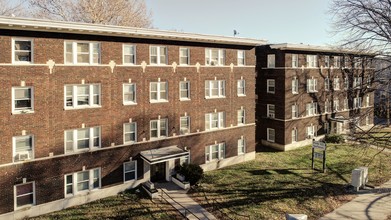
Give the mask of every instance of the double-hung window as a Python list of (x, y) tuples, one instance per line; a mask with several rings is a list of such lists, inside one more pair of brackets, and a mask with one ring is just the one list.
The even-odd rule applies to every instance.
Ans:
[(215, 112), (213, 113), (209, 113), (205, 114), (205, 130), (210, 130), (224, 128), (225, 126), (225, 112)]
[(267, 68), (275, 68), (275, 54), (268, 54), (267, 57)]
[(317, 114), (317, 102), (310, 102), (312, 103), (307, 103), (306, 106), (306, 115), (308, 116), (312, 116)]
[(25, 113), (32, 112), (34, 111), (33, 92), (33, 87), (13, 87), (12, 90), (12, 102), (13, 100), (12, 109), (12, 113)]
[(343, 106), (344, 110), (348, 110), (349, 108), (349, 102), (348, 98), (345, 98), (344, 101)]
[(180, 51), (179, 54), (179, 60), (180, 58), (179, 63), (181, 65), (189, 65), (190, 63), (190, 52), (189, 48), (180, 48), (179, 51)]
[(269, 93), (274, 94), (275, 92), (275, 80), (273, 79), (268, 79), (267, 82), (267, 93)]
[(164, 119), (151, 120), (150, 123), (150, 139), (154, 139), (167, 137), (168, 135), (168, 119), (164, 118)]
[(245, 140), (243, 136), (239, 139), (238, 140), (238, 155), (244, 154), (246, 152), (245, 149), (245, 144), (246, 146), (245, 141)]
[(327, 76), (324, 81), (324, 89), (325, 91), (329, 91), (330, 89), (330, 80)]
[(329, 68), (330, 66), (330, 56), (325, 56), (324, 59), (324, 64), (326, 68)]
[(299, 114), (299, 111), (298, 106), (296, 103), (292, 105), (292, 118), (298, 118)]
[(206, 163), (209, 162), (216, 160), (220, 160), (225, 158), (225, 143), (220, 143), (211, 145), (205, 147), (205, 159)]
[(137, 179), (137, 161), (135, 160), (133, 161), (131, 161), (123, 163), (123, 176), (124, 182), (132, 181)]
[(205, 62), (207, 66), (221, 66), (225, 65), (225, 50), (223, 49), (216, 49), (206, 48), (205, 51)]
[(225, 98), (225, 80), (206, 80), (205, 83), (205, 98)]
[(307, 67), (311, 68), (315, 68), (318, 67), (317, 62), (317, 55), (307, 55)]
[(13, 161), (16, 162), (28, 160), (34, 158), (34, 139), (32, 135), (26, 135), (24, 136), (19, 136), (13, 137)]
[(315, 137), (317, 132), (316, 133), (316, 128), (315, 126), (311, 124), (311, 125), (306, 127), (306, 135), (307, 139), (311, 139)]
[(163, 46), (150, 46), (150, 64), (153, 65), (166, 65), (167, 63), (167, 47)]
[(184, 116), (180, 117), (180, 133), (181, 135), (190, 133), (190, 116)]
[(180, 91), (180, 100), (190, 100), (190, 81), (181, 81), (179, 84), (180, 89), (179, 93)]
[(167, 102), (168, 100), (168, 83), (166, 82), (150, 82), (150, 102)]
[(356, 109), (361, 108), (362, 106), (362, 98), (360, 97), (355, 97), (353, 100), (353, 108)]
[(271, 104), (267, 104), (267, 117), (270, 118), (275, 118), (275, 105)]
[(65, 151), (66, 153), (70, 153), (85, 150), (89, 150), (96, 149), (101, 147), (101, 128), (98, 126), (95, 127), (83, 128), (80, 129), (68, 130), (64, 132), (65, 140)]
[(14, 186), (14, 194), (15, 196), (14, 201), (14, 205), (15, 209), (19, 209), (25, 207), (35, 205), (35, 182), (26, 182), (28, 183), (19, 184)]
[(316, 79), (312, 77), (311, 79), (307, 79), (307, 92), (309, 93), (313, 93), (317, 92), (317, 79)]
[(33, 43), (32, 39), (14, 38), (16, 39), (12, 39), (12, 62), (15, 63), (24, 63), (28, 64), (29, 63), (33, 63)]
[(336, 90), (340, 90), (340, 82), (339, 77), (334, 77), (333, 85), (333, 89)]
[(239, 109), (237, 112), (237, 124), (240, 125), (244, 125), (245, 123), (245, 109)]
[(66, 174), (64, 178), (65, 186), (65, 195), (67, 196), (71, 196), (81, 192), (87, 192), (101, 187), (101, 172), (100, 168), (94, 168), (96, 169), (85, 170), (80, 172), (76, 172), (71, 174)]
[(238, 50), (237, 53), (237, 65), (240, 66), (244, 66), (245, 64), (245, 51), (243, 50)]
[(292, 94), (298, 94), (299, 84), (299, 82), (297, 78), (295, 76), (292, 80)]
[(245, 88), (245, 81), (244, 79), (240, 79), (238, 80), (237, 81), (237, 95), (240, 96), (244, 96), (246, 95)]
[(100, 59), (101, 51), (101, 47), (100, 43), (94, 42), (74, 42), (66, 41), (65, 44), (65, 64), (100, 64), (101, 62), (101, 57)]
[(362, 77), (358, 76), (360, 77), (354, 77), (353, 84), (353, 88), (360, 89), (362, 86)]
[(123, 132), (124, 138), (124, 144), (134, 143), (137, 142), (137, 124), (136, 122), (132, 122), (130, 123), (124, 123), (123, 128), (124, 134)]
[(335, 68), (340, 68), (341, 66), (341, 59), (342, 61), (341, 56), (334, 56), (333, 59), (334, 63), (333, 63)]
[(298, 141), (298, 132), (296, 127), (294, 127), (293, 129), (292, 127), (291, 135), (291, 139), (292, 143), (294, 143)]
[(336, 97), (333, 101), (334, 110), (333, 108), (334, 112), (336, 112), (340, 110), (339, 103), (339, 99), (337, 98)]
[(325, 105), (325, 113), (327, 113), (331, 112), (331, 102), (327, 99), (326, 98)]
[(345, 77), (344, 80), (344, 89), (347, 90), (349, 89), (349, 81), (348, 77)]
[(135, 64), (136, 62), (136, 52), (135, 47), (134, 45), (124, 44), (123, 47), (123, 64), (126, 65)]
[(299, 63), (298, 60), (298, 54), (292, 54), (292, 65), (291, 63), (292, 67), (293, 68), (298, 68)]
[(369, 107), (370, 105), (370, 95), (368, 95), (370, 94), (366, 95), (366, 105), (364, 106)]
[(81, 108), (96, 107), (100, 107), (101, 105), (100, 95), (101, 93), (101, 88), (100, 84), (84, 84), (80, 85), (65, 85), (65, 105), (64, 109)]
[(275, 142), (275, 129), (269, 128), (267, 128), (267, 141), (271, 142)]
[(123, 85), (123, 104), (126, 105), (136, 104), (136, 84), (134, 83), (126, 83), (124, 84)]

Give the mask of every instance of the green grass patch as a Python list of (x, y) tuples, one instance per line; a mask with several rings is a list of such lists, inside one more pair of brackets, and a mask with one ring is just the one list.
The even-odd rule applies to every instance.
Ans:
[[(285, 213), (298, 213), (307, 214), (310, 219), (316, 219), (333, 210), (354, 197), (354, 193), (350, 189), (349, 185), (352, 169), (362, 166), (369, 166), (369, 185), (380, 185), (391, 178), (391, 155), (380, 154), (374, 149), (357, 146), (333, 145), (329, 144), (327, 151), (327, 172), (313, 171), (311, 167), (311, 148), (307, 147), (287, 152), (267, 152), (257, 153), (256, 160), (205, 173), (205, 177), (199, 187), (191, 191), (191, 196), (220, 219), (284, 219)], [(321, 162), (317, 162), (315, 166), (321, 170)]]

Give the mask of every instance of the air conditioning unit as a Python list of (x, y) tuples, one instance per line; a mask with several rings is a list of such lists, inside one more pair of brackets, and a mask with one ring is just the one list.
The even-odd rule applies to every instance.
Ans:
[(189, 129), (187, 128), (181, 128), (180, 130), (180, 134), (185, 134), (189, 133)]
[(216, 65), (215, 61), (210, 61), (210, 65), (212, 66), (216, 66)]
[(18, 153), (18, 160), (21, 161), (28, 160), (30, 159), (30, 155), (28, 151), (25, 151)]

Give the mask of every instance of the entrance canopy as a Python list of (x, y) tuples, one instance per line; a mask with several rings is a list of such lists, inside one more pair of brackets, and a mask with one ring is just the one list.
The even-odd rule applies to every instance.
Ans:
[(165, 147), (161, 148), (148, 150), (140, 152), (141, 157), (142, 159), (150, 164), (154, 164), (164, 162), (170, 160), (179, 158), (187, 156), (189, 156), (189, 152), (179, 148), (176, 146), (168, 146), (170, 147)]

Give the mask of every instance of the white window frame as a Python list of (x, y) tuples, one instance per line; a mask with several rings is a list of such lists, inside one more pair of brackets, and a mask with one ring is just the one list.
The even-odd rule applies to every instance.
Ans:
[(344, 110), (348, 110), (349, 108), (349, 102), (348, 98), (345, 98), (344, 101), (343, 106)]
[[(34, 159), (34, 154), (35, 150), (34, 143), (35, 145), (34, 135), (24, 135), (20, 136), (15, 136), (12, 138), (13, 158), (13, 162), (20, 162)], [(30, 149), (18, 152), (16, 150), (16, 144), (19, 139), (25, 139), (28, 138), (31, 144)], [(27, 158), (25, 159), (19, 159), (21, 155), (27, 155)]]
[[(123, 65), (135, 65), (136, 63), (136, 45), (130, 44), (123, 44), (123, 55), (122, 59)], [(134, 62), (127, 62), (125, 58), (125, 56), (129, 56), (132, 57), (133, 61)], [(127, 52), (126, 48), (132, 48), (132, 53), (128, 54), (125, 52)]]
[(333, 108), (334, 106), (333, 111), (336, 112), (340, 111), (339, 100), (340, 99), (336, 98), (333, 100)]
[(365, 100), (366, 105), (364, 106), (369, 107), (370, 105), (370, 96), (368, 93), (366, 96), (366, 100), (365, 98), (366, 102)]
[(243, 50), (238, 50), (237, 53), (237, 65), (240, 66), (244, 66), (246, 65), (245, 60), (245, 51)]
[(297, 78), (295, 76), (292, 80), (292, 94), (298, 94), (299, 87), (299, 83)]
[(275, 80), (273, 79), (267, 79), (267, 93), (274, 94), (275, 94), (275, 90), (276, 88), (275, 84)]
[(347, 90), (349, 89), (349, 80), (346, 76), (344, 79), (344, 89)]
[(306, 106), (306, 116), (312, 116), (317, 115), (317, 111), (318, 103), (316, 102), (310, 102), (312, 103), (307, 103)]
[(239, 109), (237, 112), (237, 125), (244, 125), (246, 122), (246, 114), (245, 109)]
[(353, 102), (353, 109), (358, 109), (362, 107), (362, 97), (361, 97), (357, 96), (359, 97), (354, 97)]
[[(150, 82), (150, 92), (149, 90), (150, 103), (168, 102), (168, 82), (166, 81), (160, 81), (156, 82)], [(152, 92), (156, 92), (156, 99), (152, 99)], [(156, 91), (152, 91), (152, 85), (155, 84), (156, 84)], [(166, 97), (162, 97), (162, 92), (165, 91)], [(165, 88), (164, 89), (164, 90), (161, 89)]]
[[(180, 81), (179, 86), (179, 92), (180, 100), (182, 101), (186, 100), (190, 100), (190, 81)], [(182, 96), (182, 92), (186, 92), (186, 96), (184, 97)], [(184, 84), (186, 85), (186, 89), (183, 89), (182, 86)]]
[[(150, 136), (150, 140), (152, 140), (164, 138), (168, 137), (169, 132), (168, 131), (168, 119), (166, 118), (160, 118), (158, 119), (150, 120), (150, 128), (149, 126), (150, 133), (149, 131)], [(152, 137), (152, 124), (155, 123), (156, 123), (156, 132), (157, 136), (156, 137)], [(162, 132), (161, 125), (163, 121), (165, 124), (165, 126), (164, 131), (165, 129), (165, 134), (162, 133), (161, 130)]]
[[(190, 49), (185, 47), (180, 47), (179, 50), (179, 65), (190, 65)], [(187, 56), (183, 56), (183, 55), (182, 51), (186, 51)], [(186, 60), (186, 62), (184, 62), (186, 63), (182, 62), (182, 58), (185, 58)]]
[[(134, 83), (123, 83), (123, 104), (126, 105), (133, 105), (137, 104), (137, 95), (136, 90), (137, 92), (136, 84)], [(133, 100), (126, 100), (126, 96), (127, 94), (132, 95), (133, 93)], [(126, 89), (130, 87), (133, 88), (133, 91), (128, 91), (130, 90)]]
[[(101, 64), (101, 44), (100, 42), (82, 41), (64, 41), (64, 64), (69, 65), (92, 65)], [(82, 62), (78, 62), (78, 55), (77, 45), (80, 44), (88, 44), (89, 46), (88, 57), (89, 55), (89, 62), (84, 63)], [(72, 50), (71, 54), (72, 56), (72, 60), (70, 63), (67, 59), (67, 44), (72, 44)], [(94, 54), (98, 54), (98, 62), (94, 62)], [(98, 46), (98, 52), (94, 51), (94, 46)]]
[(299, 116), (299, 111), (297, 103), (296, 103), (292, 105), (292, 119), (300, 117)]
[(340, 68), (341, 66), (341, 59), (342, 61), (341, 56), (334, 56), (333, 59), (333, 64), (335, 68)]
[[(124, 123), (123, 126), (123, 143), (126, 144), (132, 144), (137, 142), (137, 122), (131, 122), (127, 123)], [(126, 139), (126, 135), (128, 134), (134, 134), (134, 140), (127, 141)], [(129, 130), (127, 133), (126, 128), (128, 126), (129, 126)], [(131, 130), (132, 126), (134, 127), (134, 130)]]
[(326, 98), (325, 105), (325, 113), (330, 113), (331, 111), (331, 104), (329, 100), (327, 99)]
[(275, 60), (275, 54), (268, 54), (267, 57), (267, 68), (274, 68), (276, 67)]
[(298, 68), (299, 66), (298, 54), (292, 54), (292, 60), (291, 64), (292, 68)]
[[(32, 181), (24, 183), (14, 185), (14, 210), (17, 210), (36, 205), (36, 196), (35, 181)], [(32, 194), (33, 196), (33, 200), (31, 204), (28, 204), (20, 206), (17, 205), (17, 200), (18, 198), (24, 196), (28, 196)], [(25, 185), (27, 185), (28, 184), (32, 184), (32, 187), (33, 191), (28, 193), (24, 194), (18, 196), (17, 193), (17, 187)]]
[(246, 84), (244, 79), (240, 79), (238, 80), (237, 81), (237, 95), (240, 96), (246, 96)]
[[(123, 164), (123, 181), (124, 183), (131, 182), (137, 180), (137, 160), (133, 160), (125, 162)], [(129, 173), (134, 173), (134, 179), (131, 179), (127, 180), (126, 178), (126, 174)], [(126, 167), (127, 164), (132, 164), (134, 165), (134, 169), (132, 170), (127, 170)]]
[[(12, 87), (12, 112), (13, 114), (28, 113), (34, 113), (34, 88), (30, 86), (19, 86), (21, 87), (15, 86), (17, 87)], [(21, 90), (24, 89), (30, 90), (30, 97), (22, 100), (30, 100), (31, 107), (20, 108), (17, 108), (16, 105), (16, 94), (15, 90)]]
[[(188, 115), (184, 116), (181, 116), (180, 119), (180, 134), (183, 135), (191, 133), (190, 126), (190, 116), (186, 116)], [(187, 126), (183, 126), (185, 125), (181, 122), (183, 122), (186, 121)]]
[(354, 77), (353, 86), (353, 88), (358, 89), (360, 89), (362, 86), (362, 79), (359, 75), (358, 77)]
[(298, 142), (298, 131), (296, 127), (294, 127), (293, 129), (292, 127), (291, 134), (291, 143), (295, 143)]
[(318, 92), (317, 87), (317, 79), (313, 77), (311, 79), (307, 79), (307, 93), (314, 93)]
[(273, 104), (267, 104), (267, 117), (270, 118), (275, 118), (275, 105)]
[[(65, 85), (64, 86), (64, 110), (75, 109), (94, 108), (101, 107), (101, 85), (99, 84), (67, 84)], [(86, 105), (78, 105), (78, 97), (81, 96), (86, 96), (84, 95), (80, 95), (76, 92), (78, 92), (78, 87), (82, 87), (84, 86), (88, 86), (89, 91), (88, 98), (88, 104)], [(70, 96), (67, 95), (67, 87), (71, 87), (72, 89), (72, 95)], [(67, 99), (69, 96), (72, 100), (72, 106), (67, 106)], [(98, 95), (94, 93), (94, 87), (96, 87), (96, 85), (99, 91)], [(94, 104), (94, 99), (97, 95), (98, 97), (98, 104)]]
[[(217, 143), (205, 147), (205, 163), (209, 163), (209, 162), (221, 160), (225, 158), (225, 147), (226, 149), (225, 143)], [(213, 151), (213, 147), (217, 147), (218, 150), (217, 151)], [(216, 154), (217, 152), (217, 158), (213, 158), (213, 155)]]
[[(225, 80), (206, 80), (205, 83), (205, 97), (206, 99), (215, 98), (224, 98), (226, 97), (225, 92)], [(218, 95), (213, 95), (212, 92), (213, 90), (217, 90)], [(212, 86), (215, 84), (217, 85), (217, 88)]]
[(246, 153), (246, 142), (244, 137), (242, 135), (240, 139), (238, 139), (238, 155), (242, 155)]
[[(225, 112), (214, 112), (212, 113), (206, 113), (205, 116), (205, 130), (207, 131), (211, 130), (215, 130), (225, 128)], [(217, 126), (213, 126), (213, 123), (211, 122), (217, 122)]]
[[(205, 65), (208, 66), (224, 66), (225, 64), (225, 51), (224, 49), (206, 48), (205, 51)], [(213, 53), (216, 53), (217, 51), (217, 60), (215, 60), (212, 56)]]
[[(12, 38), (12, 63), (15, 64), (30, 64), (34, 63), (34, 42), (32, 38)], [(15, 42), (17, 41), (21, 41), (30, 42), (30, 50), (24, 50), (16, 51), (15, 48)], [(29, 52), (30, 54), (30, 61), (19, 61), (15, 60), (16, 58), (16, 52)]]
[[(94, 126), (96, 127), (81, 128), (77, 129), (65, 130), (64, 133), (64, 150), (65, 154), (71, 154), (77, 152), (89, 151), (101, 148), (102, 137), (101, 132), (101, 127), (99, 126)], [(88, 139), (89, 143), (89, 147), (83, 148), (78, 149), (78, 141), (81, 140), (87, 140)], [(81, 139), (78, 139), (78, 132), (82, 130), (88, 130), (88, 138)], [(72, 150), (68, 150), (67, 147), (67, 143), (72, 143)], [(72, 134), (72, 140), (68, 140), (67, 138), (67, 134)], [(97, 138), (99, 139), (98, 144), (97, 146), (94, 145), (95, 143), (94, 139), (98, 139)], [(97, 129), (98, 133), (97, 135), (95, 131)]]
[(271, 142), (275, 142), (275, 129), (269, 128), (267, 128), (267, 141)]
[(330, 89), (330, 80), (327, 76), (324, 81), (324, 89), (325, 91), (329, 91)]
[[(72, 173), (65, 174), (64, 177), (64, 193), (65, 197), (69, 197), (80, 194), (86, 194), (90, 192), (90, 191), (94, 191), (100, 189), (102, 185), (101, 184), (102, 179), (101, 168), (99, 167), (100, 168), (95, 168), (87, 170), (80, 171)], [(78, 180), (78, 174), (81, 173), (85, 173), (83, 172), (88, 172), (88, 180), (83, 180), (85, 181)], [(83, 182), (88, 182), (88, 189), (80, 190), (78, 190), (78, 184)], [(72, 183), (67, 183), (67, 179), (68, 175), (72, 177)], [(67, 186), (71, 186), (72, 188), (72, 193), (67, 193)], [(98, 186), (96, 187), (95, 188), (94, 183), (97, 179), (98, 183)], [(98, 176), (96, 179), (94, 171), (98, 171)]]
[(339, 77), (334, 77), (333, 84), (333, 89), (336, 90), (340, 90), (340, 82)]
[(324, 57), (325, 61), (325, 68), (329, 68), (330, 66), (330, 56), (326, 56)]
[(316, 127), (316, 125), (315, 127), (312, 123), (311, 125), (306, 127), (306, 139), (311, 139), (317, 136)]
[(317, 68), (318, 66), (318, 60), (317, 55), (307, 55), (306, 58), (307, 64), (307, 68)]
[[(150, 65), (167, 65), (168, 61), (168, 48), (165, 46), (150, 46), (149, 53), (150, 51), (149, 57)], [(156, 63), (152, 63), (152, 48), (156, 48)], [(161, 51), (165, 51), (164, 58), (164, 60), (161, 59), (163, 55), (162, 54), (163, 52)], [(161, 49), (164, 48), (164, 50)]]

